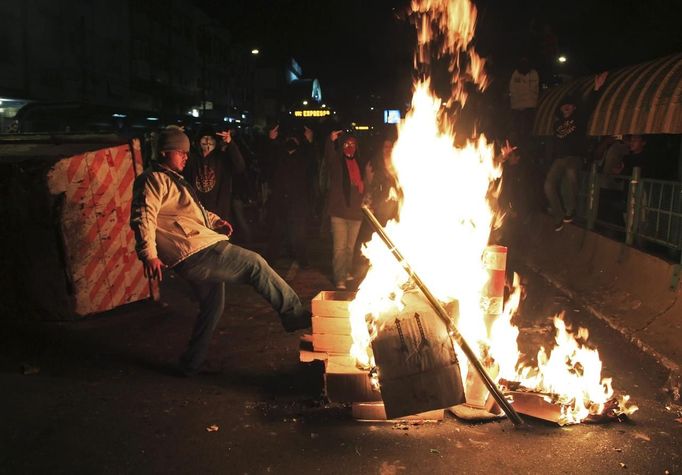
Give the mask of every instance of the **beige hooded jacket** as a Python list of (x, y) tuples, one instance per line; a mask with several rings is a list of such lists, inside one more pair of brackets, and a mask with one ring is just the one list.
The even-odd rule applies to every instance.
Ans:
[(134, 181), (130, 223), (135, 235), (137, 255), (142, 261), (158, 257), (165, 264), (171, 268), (193, 254), (228, 238), (212, 229), (216, 222), (222, 218), (205, 209), (193, 197), (189, 189), (181, 185), (184, 181), (182, 176), (155, 162)]

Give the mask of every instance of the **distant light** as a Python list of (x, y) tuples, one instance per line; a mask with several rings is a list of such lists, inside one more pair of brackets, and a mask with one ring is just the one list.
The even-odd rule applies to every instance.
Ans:
[(394, 109), (390, 109), (388, 110), (384, 110), (384, 123), (387, 124), (399, 124), (401, 120), (401, 115), (400, 110)]
[(259, 49), (255, 48), (251, 50), (251, 54), (254, 55), (258, 55), (260, 53)]
[[(111, 115), (113, 116), (111, 117), (116, 118), (126, 118), (127, 116), (126, 114), (116, 113), (115, 113)], [(1, 100), (0, 103), (1, 105)]]
[(302, 104), (305, 106), (309, 105), (308, 104), (308, 102), (309, 101), (306, 100), (302, 101)]
[(292, 111), (289, 111), (289, 115), (293, 114), (292, 113)]
[(234, 122), (239, 123), (241, 123), (241, 120), (239, 119), (234, 119)]
[(565, 63), (567, 60), (566, 56), (562, 55), (558, 57), (558, 62), (561, 63)]
[(193, 108), (190, 113), (190, 115), (196, 118), (199, 117), (199, 113), (198, 109), (194, 108)]
[(322, 108), (326, 108), (327, 107), (326, 104), (322, 104), (321, 106)]
[(0, 101), (0, 105), (2, 105), (3, 101), (1, 99)]
[(246, 114), (242, 113), (241, 116), (242, 119), (246, 119)]
[(153, 121), (157, 121), (159, 120), (158, 117), (146, 117), (146, 120)]
[(229, 120), (229, 118), (228, 117), (224, 117), (223, 120), (224, 122), (228, 122)]
[(373, 105), (371, 108), (370, 106), (370, 110), (373, 111), (374, 109)]

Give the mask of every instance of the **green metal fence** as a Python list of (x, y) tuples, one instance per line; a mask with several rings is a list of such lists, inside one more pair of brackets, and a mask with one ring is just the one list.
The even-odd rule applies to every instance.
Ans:
[(598, 173), (594, 163), (589, 173), (579, 174), (579, 203), (577, 214), (581, 223), (591, 230), (596, 228), (614, 231), (618, 235), (622, 235), (627, 245), (641, 247), (646, 247), (647, 242), (669, 249), (672, 254), (680, 252), (680, 264), (671, 284), (676, 285), (682, 268), (682, 183), (678, 182), (641, 178), (641, 170), (636, 167), (631, 176), (602, 175)]

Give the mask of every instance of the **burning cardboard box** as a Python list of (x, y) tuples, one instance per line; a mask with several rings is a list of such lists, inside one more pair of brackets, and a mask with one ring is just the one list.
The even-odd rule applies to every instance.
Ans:
[(411, 414), (450, 407), (465, 401), (459, 365), (448, 329), (429, 307), (420, 293), (408, 292), (401, 298), (405, 308), (392, 314), (381, 315), (377, 336), (372, 340), (372, 348), (378, 369), (378, 374), (382, 397), (385, 402), (387, 418), (397, 418)]
[(381, 402), (381, 394), (377, 388), (373, 388), (368, 370), (357, 367), (354, 359), (349, 354), (353, 339), (350, 335), (349, 304), (355, 297), (355, 292), (322, 291), (312, 299), (311, 306), (313, 317), (313, 335), (303, 335), (301, 341), (300, 358), (301, 362), (310, 362), (315, 360), (324, 361), (324, 380), (326, 397), (332, 402), (344, 403), (349, 402)]

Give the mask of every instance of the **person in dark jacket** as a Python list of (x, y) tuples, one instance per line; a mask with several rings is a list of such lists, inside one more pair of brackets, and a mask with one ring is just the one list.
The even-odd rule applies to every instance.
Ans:
[(271, 174), (269, 181), (272, 191), (269, 200), (269, 219), (270, 225), (268, 249), (268, 260), (274, 260), (281, 256), (288, 245), (292, 252), (294, 259), (292, 266), (296, 269), (300, 267), (307, 268), (308, 262), (307, 243), (305, 237), (305, 228), (309, 210), (310, 186), (311, 179), (309, 175), (310, 169), (304, 147), (305, 136), (292, 129), (280, 139), (279, 128), (273, 133), (269, 134), (270, 142), (269, 153)]
[[(238, 147), (233, 141), (229, 130), (215, 134), (210, 129), (206, 128), (199, 133), (199, 152), (193, 154), (188, 162), (184, 172), (185, 177), (196, 189), (202, 205), (210, 211), (226, 219), (230, 220), (232, 216), (231, 204), (232, 196), (232, 186), (233, 178), (243, 173), (245, 169), (245, 162)], [(221, 138), (219, 146), (217, 136)]]
[[(555, 223), (555, 230), (560, 231), (565, 223), (571, 222), (576, 208), (577, 192), (577, 172), (587, 152), (587, 140), (586, 136), (587, 124), (598, 97), (597, 93), (603, 85), (607, 76), (606, 72), (595, 76), (593, 90), (585, 99), (579, 99), (572, 96), (564, 96), (557, 112), (554, 128), (553, 151), (554, 159), (547, 174), (544, 185), (544, 190), (550, 204)], [(560, 196), (561, 183), (565, 176), (568, 186), (568, 194), (566, 202), (562, 204)]]
[[(354, 278), (352, 274), (354, 249), (363, 216), (361, 208), (368, 186), (372, 179), (373, 171), (370, 164), (363, 166), (359, 163), (357, 155), (357, 139), (352, 136), (345, 136), (339, 140), (342, 130), (332, 131), (325, 147), (324, 160), (329, 176), (329, 186), (327, 204), (327, 213), (330, 217), (333, 242), (333, 256), (332, 260), (334, 281), (337, 289), (342, 290), (346, 289), (346, 282)], [(338, 149), (334, 146), (337, 141), (341, 143)]]

